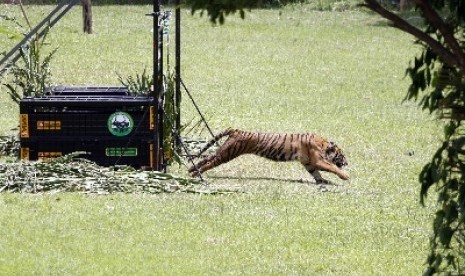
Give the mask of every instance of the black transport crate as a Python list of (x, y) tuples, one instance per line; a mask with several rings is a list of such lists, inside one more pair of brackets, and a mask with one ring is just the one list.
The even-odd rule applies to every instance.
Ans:
[(130, 165), (136, 168), (143, 168), (145, 169), (154, 167), (153, 152), (154, 148), (153, 140), (149, 139), (140, 139), (128, 141), (122, 140), (115, 140), (101, 139), (91, 140), (82, 137), (75, 139), (30, 139), (27, 141), (22, 141), (20, 153), (22, 160), (45, 160), (75, 152), (83, 152), (79, 156), (93, 161), (102, 166), (125, 165)]
[(153, 147), (156, 136), (155, 110), (153, 98), (144, 96), (131, 96), (125, 87), (71, 87), (57, 86), (48, 90), (48, 95), (41, 97), (27, 97), (20, 101), (20, 124), (21, 158), (29, 160), (45, 159), (77, 151), (83, 151), (88, 153), (85, 157), (102, 165), (131, 165), (137, 167), (153, 167), (153, 161), (148, 157), (153, 156)]

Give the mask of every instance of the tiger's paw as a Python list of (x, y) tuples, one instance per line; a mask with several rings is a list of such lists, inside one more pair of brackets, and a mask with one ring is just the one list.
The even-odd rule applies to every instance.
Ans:
[(345, 180), (349, 180), (349, 175), (347, 173), (343, 172), (342, 172), (338, 175), (341, 179)]
[(314, 179), (316, 180), (316, 184), (322, 185), (323, 184), (330, 184), (330, 181), (323, 179), (324, 178), (320, 178), (318, 179)]
[(195, 169), (193, 171), (189, 171), (189, 175), (194, 178), (196, 177), (200, 177), (201, 175), (199, 171)]

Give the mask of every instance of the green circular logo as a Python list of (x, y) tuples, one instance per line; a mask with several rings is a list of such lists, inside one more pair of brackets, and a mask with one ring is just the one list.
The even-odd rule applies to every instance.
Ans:
[(132, 130), (134, 125), (132, 117), (127, 113), (125, 112), (116, 112), (112, 114), (111, 114), (107, 122), (108, 129), (112, 135), (119, 136), (119, 137), (128, 135)]

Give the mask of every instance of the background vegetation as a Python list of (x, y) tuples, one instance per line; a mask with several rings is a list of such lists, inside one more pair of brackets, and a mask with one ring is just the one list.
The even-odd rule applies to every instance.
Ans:
[[(335, 141), (344, 149), (349, 161), (350, 182), (343, 182), (331, 175), (324, 175), (335, 183), (324, 193), (299, 164), (278, 164), (251, 156), (239, 158), (206, 174), (213, 185), (240, 188), (244, 193), (213, 196), (182, 194), (159, 195), (121, 194), (102, 196), (79, 194), (0, 194), (0, 247), (4, 253), (0, 258), (0, 270), (7, 274), (161, 274), (204, 274), (208, 273), (281, 274), (419, 275), (426, 259), (434, 202), (423, 208), (419, 203), (418, 173), (439, 144), (442, 126), (411, 103), (401, 103), (410, 82), (403, 76), (409, 58), (421, 50), (413, 45), (411, 38), (392, 29), (376, 16), (360, 11), (342, 12), (318, 12), (306, 5), (293, 5), (277, 10), (253, 10), (244, 21), (232, 16), (224, 27), (213, 27), (206, 18), (192, 17), (190, 10), (183, 10), (183, 79), (193, 93), (215, 132), (230, 126), (251, 130), (285, 132), (316, 132)], [(50, 48), (59, 47), (51, 67), (54, 83), (72, 85), (119, 84), (116, 72), (132, 75), (151, 63), (151, 21), (144, 16), (151, 6), (107, 6), (94, 8), (94, 35), (81, 34), (81, 11), (75, 8), (49, 34)], [(2, 110), (0, 125), (4, 134), (18, 124), (18, 110), (3, 90), (0, 94)], [(28, 6), (33, 22), (37, 22), (53, 7), (49, 6)], [(182, 109), (182, 118), (185, 123), (197, 116), (186, 97)], [(19, 8), (3, 5), (0, 10), (19, 17)], [(14, 41), (2, 39), (0, 49), (8, 49)], [(172, 171), (184, 175), (185, 167), (171, 167)]]

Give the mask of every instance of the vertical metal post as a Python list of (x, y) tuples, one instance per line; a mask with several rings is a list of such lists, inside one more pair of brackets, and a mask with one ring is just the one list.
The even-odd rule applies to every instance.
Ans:
[(164, 26), (159, 26), (158, 32), (159, 40), (158, 51), (160, 59), (159, 67), (158, 82), (158, 87), (159, 89), (158, 93), (159, 99), (158, 97), (159, 111), (158, 122), (159, 128), (158, 126), (159, 139), (160, 143), (159, 144), (159, 157), (160, 167), (159, 171), (163, 170), (166, 171), (165, 161), (164, 146), (164, 92), (165, 94), (163, 80), (164, 82), (163, 67), (163, 59), (164, 55), (163, 48), (163, 32)]
[[(176, 110), (175, 127), (176, 131), (179, 133), (181, 126), (180, 106), (181, 100), (181, 23), (180, 0), (176, 0), (175, 3), (176, 8), (175, 13), (175, 55), (175, 112)], [(177, 139), (176, 140), (176, 148), (179, 147)]]
[(154, 170), (160, 171), (160, 167), (161, 162), (160, 157), (160, 149), (162, 142), (159, 137), (159, 116), (160, 112), (159, 107), (159, 82), (158, 78), (159, 74), (159, 20), (160, 5), (159, 0), (154, 0), (153, 5), (153, 69), (153, 95), (155, 112), (153, 113), (154, 119), (155, 124), (156, 122), (157, 127), (154, 133), (154, 149), (152, 153), (154, 155), (153, 158), (155, 161)]

